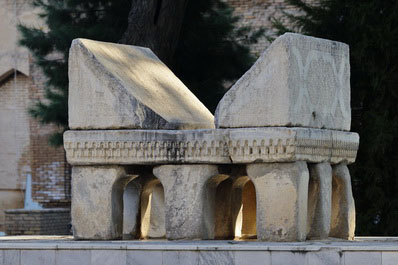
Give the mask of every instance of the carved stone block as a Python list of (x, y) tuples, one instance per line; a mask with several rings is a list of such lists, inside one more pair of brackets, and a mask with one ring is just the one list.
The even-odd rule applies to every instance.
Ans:
[(72, 43), (69, 55), (69, 128), (74, 129), (117, 129), (121, 128), (162, 129), (183, 129), (214, 128), (214, 117), (209, 111), (194, 95), (170, 70), (166, 65), (162, 63), (150, 49), (141, 47), (101, 42), (84, 39), (75, 39)]
[(279, 126), (288, 126), (322, 128), (349, 131), (351, 121), (350, 98), (350, 76), (349, 53), (348, 44), (291, 33), (286, 33), (275, 40), (256, 62), (236, 83), (224, 96), (218, 106), (215, 116), (216, 128)]

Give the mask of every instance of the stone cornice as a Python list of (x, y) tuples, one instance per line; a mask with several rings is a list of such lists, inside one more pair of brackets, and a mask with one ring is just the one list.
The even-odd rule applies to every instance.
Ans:
[(67, 131), (64, 135), (64, 144), (68, 162), (73, 165), (146, 164), (200, 163), (213, 164), (272, 162), (283, 162), (304, 161), (316, 163), (321, 162), (329, 162), (333, 164), (342, 162), (351, 163), (355, 161), (359, 140), (358, 134), (349, 132), (306, 128), (265, 127), (261, 128), (210, 129), (200, 130), (107, 130)]

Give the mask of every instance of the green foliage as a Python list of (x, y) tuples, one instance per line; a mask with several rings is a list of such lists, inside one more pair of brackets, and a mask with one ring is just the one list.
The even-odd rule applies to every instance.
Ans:
[(22, 38), (20, 44), (28, 48), (34, 56), (35, 62), (42, 70), (47, 78), (45, 94), (46, 100), (37, 102), (29, 111), (31, 115), (46, 124), (54, 124), (58, 126), (61, 132), (55, 134), (50, 137), (50, 143), (57, 145), (62, 144), (62, 132), (68, 127), (68, 54), (72, 39), (79, 38), (88, 38), (102, 41), (117, 42), (121, 37), (127, 26), (128, 13), (130, 9), (130, 0), (87, 0), (83, 1), (77, 0), (34, 0), (33, 5), (40, 7), (43, 11), (41, 15), (49, 30), (45, 29), (36, 28), (25, 25), (20, 25), (19, 28)]
[[(28, 47), (33, 54), (37, 65), (41, 68), (48, 79), (46, 90), (46, 100), (39, 102), (29, 110), (32, 115), (44, 123), (57, 124), (63, 132), (68, 126), (67, 104), (68, 86), (67, 66), (69, 47), (74, 38), (85, 38), (103, 41), (118, 42), (127, 27), (128, 14), (130, 10), (130, 0), (88, 0), (84, 1), (74, 0), (35, 0), (34, 4), (43, 10), (42, 17), (48, 26), (48, 31), (21, 25), (19, 28), (22, 35), (21, 45)], [(234, 81), (242, 75), (254, 61), (254, 57), (250, 55), (248, 45), (257, 41), (258, 37), (262, 34), (262, 30), (252, 32), (249, 27), (237, 27), (238, 18), (232, 15), (232, 9), (219, 0), (209, 0), (195, 1), (191, 0), (188, 5), (179, 42), (174, 61), (171, 67), (183, 81), (210, 109), (214, 110), (219, 100), (225, 92), (225, 83)], [(62, 145), (62, 133), (57, 133), (50, 138), (53, 144)]]
[(249, 45), (256, 42), (262, 34), (264, 30), (252, 31), (250, 27), (238, 27), (238, 17), (232, 16), (233, 9), (223, 2), (219, 0), (207, 0), (195, 1), (191, 0), (188, 4), (184, 19), (181, 35), (175, 56), (175, 63), (173, 69), (176, 74), (199, 99), (213, 112), (226, 90), (226, 84), (234, 81), (240, 77), (253, 63), (255, 59), (249, 52)]
[(379, 1), (373, 0), (318, 0), (314, 5), (308, 5), (299, 0), (285, 1), (302, 11), (302, 15), (295, 16), (284, 14), (291, 26), (290, 28), (279, 21), (274, 20), (274, 26), (279, 34), (289, 31), (296, 31), (313, 36), (345, 42), (350, 45), (351, 81), (352, 131), (358, 132), (361, 138), (357, 161), (351, 167), (352, 178), (357, 212), (357, 228), (356, 233), (360, 235), (398, 235), (398, 142), (398, 1), (392, 0)]

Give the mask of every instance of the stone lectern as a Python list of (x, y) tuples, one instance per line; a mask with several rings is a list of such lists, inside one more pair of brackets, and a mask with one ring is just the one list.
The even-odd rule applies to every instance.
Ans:
[(359, 142), (358, 134), (349, 132), (351, 123), (349, 50), (347, 44), (289, 33), (277, 38), (257, 61), (225, 95), (219, 104), (214, 117), (177, 77), (147, 48), (115, 44), (79, 39), (73, 41), (69, 59), (69, 130), (64, 135), (64, 144), (68, 161), (72, 166), (72, 223), (75, 239), (159, 238), (176, 239), (210, 239), (255, 238), (262, 241), (299, 241), (332, 237), (353, 239), (355, 227), (355, 208), (347, 164), (354, 163)]

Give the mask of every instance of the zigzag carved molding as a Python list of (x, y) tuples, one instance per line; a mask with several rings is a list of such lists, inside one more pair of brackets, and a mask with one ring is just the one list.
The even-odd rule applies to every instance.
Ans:
[(270, 162), (289, 162), (301, 160), (311, 162), (322, 162), (327, 161), (333, 163), (345, 162), (350, 163), (355, 161), (359, 140), (358, 134), (354, 133), (317, 129), (295, 128), (240, 128), (238, 129), (194, 130), (119, 130), (67, 131), (64, 136), (64, 145), (69, 163), (73, 165), (104, 164), (151, 164), (174, 163), (209, 163), (214, 164), (237, 163)]

